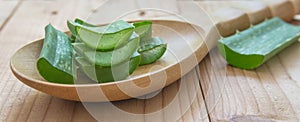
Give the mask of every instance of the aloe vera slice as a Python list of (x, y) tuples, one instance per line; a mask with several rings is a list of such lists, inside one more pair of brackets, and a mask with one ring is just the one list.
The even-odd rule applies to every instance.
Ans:
[(300, 28), (289, 24), (285, 22), (278, 18), (273, 18), (262, 23), (254, 26), (244, 31), (238, 33), (232, 36), (219, 40), (218, 47), (221, 54), (226, 59), (228, 63), (234, 66), (244, 69), (252, 69), (257, 68), (273, 56), (292, 44), (297, 41), (300, 36)]
[(72, 54), (73, 51), (69, 40), (68, 36), (64, 33), (55, 29), (51, 24), (47, 25), (45, 29), (46, 33), (43, 45), (42, 51), (41, 51), (39, 59), (37, 61), (37, 67), (38, 71), (43, 78), (48, 81), (58, 83), (69, 84), (73, 83), (73, 81), (76, 75), (73, 65)]
[(130, 59), (131, 55), (137, 50), (139, 43), (140, 40), (138, 35), (134, 33), (133, 33), (129, 40), (129, 42), (125, 45), (119, 48), (112, 51), (108, 51), (104, 52), (100, 51), (96, 51), (88, 47), (83, 43), (74, 43), (73, 45), (76, 52), (83, 57), (85, 57), (90, 63), (104, 67), (108, 67), (116, 65), (129, 59)]
[(136, 52), (131, 56), (130, 60), (124, 62), (118, 65), (111, 67), (103, 67), (95, 65), (93, 65), (84, 58), (82, 57), (76, 57), (76, 61), (78, 62), (80, 69), (82, 69), (85, 74), (91, 79), (100, 83), (102, 83), (116, 81), (125, 79), (131, 74), (135, 71), (139, 64), (141, 59), (141, 56)]
[(142, 21), (140, 22), (136, 22), (132, 24), (136, 27), (135, 28), (134, 31), (140, 36), (141, 42), (147, 41), (147, 40), (151, 39), (152, 35), (152, 21)]
[(83, 21), (83, 20), (77, 18), (73, 21), (69, 20), (67, 21), (67, 25), (69, 29), (73, 36), (76, 36), (76, 29), (75, 31), (76, 27), (77, 26), (81, 26), (94, 27), (98, 27), (95, 25), (93, 25)]
[(103, 51), (109, 51), (121, 46), (122, 46), (127, 43), (128, 40), (132, 34), (134, 29), (134, 26), (122, 20), (118, 20), (120, 21), (117, 21), (105, 26), (95, 27), (80, 26), (76, 26), (76, 34), (80, 39), (82, 41), (89, 47), (96, 50)]
[(156, 61), (162, 57), (166, 50), (167, 46), (168, 45), (164, 43), (162, 39), (158, 37), (155, 37), (145, 42), (141, 42), (141, 46), (139, 47), (138, 51), (141, 55), (141, 60), (140, 65), (143, 65), (150, 64)]

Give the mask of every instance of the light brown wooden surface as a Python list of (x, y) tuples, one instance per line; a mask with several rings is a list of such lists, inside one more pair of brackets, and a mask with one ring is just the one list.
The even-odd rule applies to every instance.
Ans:
[(271, 11), (267, 5), (259, 1), (212, 1), (206, 0), (208, 1), (201, 1), (197, 3), (201, 6), (204, 6), (211, 11), (212, 10), (220, 10), (220, 8), (228, 8), (228, 7), (237, 9), (243, 11), (243, 12), (248, 14), (250, 21), (250, 23), (254, 25), (259, 23), (263, 21), (267, 18), (273, 17)]
[(286, 21), (291, 21), (293, 18), (297, 8), (294, 8), (294, 6), (292, 2), (293, 1), (285, 0), (259, 0), (261, 1), (270, 7), (271, 11), (274, 16), (277, 16), (285, 20)]
[[(299, 121), (300, 117), (300, 79), (299, 75), (300, 65), (299, 61), (300, 45), (298, 42), (270, 60), (264, 65), (256, 70), (250, 71), (238, 69), (227, 65), (217, 53), (213, 51), (193, 70), (180, 80), (159, 92), (155, 97), (146, 100), (140, 99), (134, 99), (123, 101), (113, 102), (113, 105), (123, 110), (134, 114), (118, 116), (114, 112), (110, 103), (92, 103), (88, 104), (84, 103), (68, 101), (59, 99), (37, 91), (19, 82), (12, 74), (9, 68), (9, 60), (11, 56), (17, 49), (33, 40), (44, 37), (44, 26), (50, 22), (56, 27), (61, 30), (67, 30), (65, 23), (67, 19), (72, 19), (76, 17), (87, 18), (89, 12), (100, 12), (95, 10), (102, 1), (100, 0), (78, 0), (67, 1), (61, 0), (52, 1), (32, 0), (24, 0), (20, 3), (15, 1), (5, 0), (0, 1), (1, 19), (7, 22), (0, 21), (2, 29), (0, 29), (0, 69), (0, 121), (27, 121), (31, 122), (48, 121), (74, 121), (78, 122), (87, 121), (171, 121), (175, 120), (188, 122), (193, 121), (197, 122), (204, 121)], [(174, 15), (151, 13), (136, 14), (131, 17), (147, 18), (156, 17), (166, 19), (166, 18), (177, 19)], [(193, 14), (185, 11), (188, 6), (182, 6), (175, 4), (177, 6), (169, 8), (178, 13)], [(90, 22), (101, 23), (111, 20), (105, 18), (101, 21), (91, 18)], [(95, 107), (98, 111), (90, 113), (91, 109), (86, 109), (85, 106), (90, 106)], [(149, 97), (152, 95), (148, 95), (141, 98)], [(161, 4), (169, 4), (170, 1)], [(5, 1), (6, 5), (1, 5)], [(138, 4), (132, 5), (138, 7)], [(161, 112), (156, 112), (160, 110), (164, 110)]]
[(15, 12), (16, 11), (16, 7), (17, 9), (19, 4), (20, 6), (20, 1), (18, 0), (10, 1), (4, 0), (0, 0), (0, 11), (4, 12), (0, 14), (0, 31), (3, 27), (3, 25), (5, 25), (9, 20)]

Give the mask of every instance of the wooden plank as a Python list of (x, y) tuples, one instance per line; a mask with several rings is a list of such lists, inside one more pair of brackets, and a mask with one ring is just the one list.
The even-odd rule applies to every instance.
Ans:
[[(144, 117), (144, 121), (149, 122), (153, 121), (158, 122), (163, 122), (163, 119), (161, 119), (165, 116), (163, 116), (163, 112), (162, 110), (164, 109), (163, 102), (163, 94), (162, 90), (159, 92), (160, 91), (156, 92), (155, 92), (149, 95), (147, 95), (143, 98), (143, 97), (141, 98), (146, 99), (144, 101), (144, 112), (145, 116)], [(157, 112), (157, 114), (153, 114), (153, 113)]]
[[(177, 19), (176, 18), (181, 21), (189, 22), (199, 26), (203, 29), (205, 34), (203, 35), (208, 49), (210, 49), (214, 48), (217, 44), (217, 40), (219, 40), (222, 36), (225, 37), (231, 35), (235, 33), (239, 30), (243, 30), (249, 27), (250, 27), (250, 20), (247, 14), (240, 10), (233, 8), (228, 8), (219, 9), (218, 5), (211, 4), (208, 2), (200, 2), (182, 1), (178, 1), (179, 12), (178, 15), (173, 15), (175, 16), (170, 18), (175, 19)], [(226, 12), (226, 14), (222, 13)]]
[[(18, 101), (22, 101), (18, 103), (22, 103), (24, 104), (20, 104), (14, 105), (12, 106), (10, 114), (9, 114), (7, 119), (5, 120), (8, 121), (19, 121), (21, 120), (17, 117), (15, 116), (18, 116), (19, 112), (20, 113), (22, 112), (17, 108), (23, 107), (27, 107), (23, 105), (25, 105), (27, 100), (22, 98), (26, 98), (24, 97), (29, 96), (28, 94), (23, 94), (24, 92), (26, 93), (27, 89), (28, 91), (29, 89), (30, 88), (22, 87), (19, 93), (17, 94), (19, 95), (16, 95), (18, 99), (16, 100)], [(30, 97), (27, 98), (28, 100), (33, 100), (31, 99), (30, 98)], [(26, 118), (24, 119), (23, 117), (23, 120), (26, 120)], [(31, 93), (29, 92), (27, 92), (27, 93)], [(33, 101), (29, 101), (31, 102)]]
[(291, 21), (294, 17), (296, 11), (296, 7), (295, 9), (294, 6), (292, 2), (288, 0), (259, 0), (262, 2), (268, 5), (270, 8), (273, 15), (274, 16), (280, 17), (281, 18), (286, 21)]
[(168, 122), (178, 120), (179, 116), (181, 116), (181, 111), (179, 103), (179, 98), (177, 97), (176, 96), (179, 90), (179, 82), (177, 82), (171, 85), (167, 88), (163, 90), (163, 97), (164, 95), (163, 101), (163, 105), (165, 109), (163, 111), (163, 116), (164, 114), (163, 121), (164, 121)]
[[(206, 106), (204, 100), (203, 102), (203, 98), (201, 88), (199, 82), (200, 80), (198, 76), (197, 69), (195, 69), (195, 70), (191, 72), (186, 76), (183, 78), (182, 79), (183, 81), (181, 82), (187, 82), (186, 87), (188, 99), (186, 100), (190, 100), (189, 103), (191, 104), (188, 111), (185, 114), (184, 112), (183, 120), (185, 121), (189, 121), (189, 119), (190, 119), (195, 122), (201, 122), (199, 121), (208, 122), (209, 120), (208, 113), (206, 110)], [(181, 86), (184, 87), (185, 85)], [(188, 117), (191, 116), (193, 117)]]
[[(22, 84), (19, 83), (15, 84), (17, 83), (12, 83), (7, 85), (12, 85), (12, 88), (7, 88), (3, 90), (1, 94), (2, 94), (1, 101), (2, 103), (6, 103), (1, 105), (1, 106), (0, 113), (0, 119), (1, 121), (5, 121), (5, 118), (2, 117), (7, 116), (11, 113), (7, 113), (1, 112), (2, 111), (8, 111), (12, 109), (14, 102), (19, 101), (17, 101), (18, 93), (20, 92)], [(8, 80), (8, 82), (13, 82), (10, 80)]]
[[(98, 23), (96, 24), (103, 23), (109, 23), (117, 19), (132, 20), (143, 20), (152, 19), (156, 17), (167, 16), (171, 15), (172, 13), (176, 13), (178, 12), (178, 8), (176, 2), (176, 0), (166, 0), (162, 1), (158, 0), (153, 0), (149, 1), (145, 0), (125, 0), (127, 1), (122, 0), (119, 0), (115, 1), (107, 1), (105, 2), (101, 5), (96, 8), (95, 9), (86, 19), (92, 23)], [(108, 13), (105, 11), (109, 11), (109, 16), (105, 13)], [(113, 10), (110, 8), (119, 8)]]
[[(213, 121), (299, 121), (299, 114), (296, 114), (300, 111), (299, 104), (299, 97), (298, 93), (300, 89), (299, 84), (300, 79), (298, 74), (299, 70), (299, 43), (298, 43), (279, 54), (279, 58), (275, 57), (256, 70), (243, 70), (226, 65), (222, 65), (226, 73), (225, 80), (215, 80), (216, 75), (214, 69), (211, 64), (212, 61), (217, 59), (211, 59), (208, 56), (204, 61), (200, 63), (199, 69), (202, 87), (210, 118)], [(213, 89), (213, 91), (209, 90)]]
[(49, 105), (48, 106), (47, 113), (45, 115), (43, 119), (43, 121), (47, 122), (60, 121), (70, 121), (72, 120), (73, 110), (75, 106), (75, 102), (71, 101), (67, 101), (60, 99), (56, 98), (52, 98)]
[(151, 13), (156, 15), (150, 15), (153, 16), (162, 16), (169, 15), (171, 13), (178, 13), (179, 11), (177, 5), (176, 0), (163, 0), (165, 1), (157, 0), (150, 0), (152, 1), (144, 0), (135, 0), (135, 1), (139, 7), (139, 8), (144, 9), (153, 9), (158, 12), (157, 13), (153, 12), (155, 13)]
[(83, 109), (83, 107), (88, 107), (88, 111), (93, 113), (94, 117), (99, 121), (147, 121), (153, 121), (157, 122), (162, 121), (175, 121), (179, 120), (186, 121), (193, 121), (197, 122), (202, 121), (208, 121), (208, 117), (204, 103), (204, 102), (199, 84), (199, 80), (197, 74), (194, 70), (182, 78), (182, 80), (175, 83), (165, 88), (161, 91), (146, 95), (138, 98), (140, 99), (133, 99), (108, 103), (107, 102), (101, 103), (84, 103), (78, 107), (75, 108), (74, 119), (85, 120), (81, 118), (80, 112), (75, 112), (79, 109)]
[(198, 6), (196, 2), (186, 1), (178, 1), (179, 12), (176, 18), (180, 20), (192, 23), (199, 26), (207, 33), (215, 24), (215, 22), (211, 20), (211, 18), (209, 14), (202, 8)]
[[(200, 21), (199, 24), (201, 24), (200, 26), (204, 28), (207, 33), (212, 27), (216, 26), (216, 27), (219, 31), (220, 35), (225, 37), (234, 34), (238, 30), (242, 30), (246, 29), (251, 26), (250, 25), (250, 20), (246, 13), (238, 9), (227, 7), (221, 7), (213, 2), (202, 1), (200, 2), (178, 1), (178, 5), (180, 8), (180, 14), (186, 18), (194, 18), (198, 17)], [(197, 16), (196, 16), (194, 12), (197, 12)], [(206, 19), (210, 17), (212, 19)], [(201, 16), (203, 20), (200, 19)]]
[(1, 31), (3, 27), (9, 20), (14, 14), (20, 4), (20, 1), (18, 0), (11, 0), (13, 1), (7, 0), (0, 0), (0, 12), (1, 10), (0, 19), (0, 31)]
[[(75, 102), (76, 106), (75, 106), (73, 114), (72, 119), (71, 121), (76, 122), (84, 122), (82, 121), (91, 122), (97, 122), (97, 120), (92, 116), (91, 115), (85, 108), (82, 103), (78, 102)], [(103, 107), (102, 109), (104, 109)]]
[(295, 13), (300, 14), (300, 1), (298, 0), (290, 0), (288, 1), (292, 1), (293, 5), (295, 9)]
[[(300, 52), (299, 47), (300, 45), (298, 41), (297, 43), (287, 49), (278, 55), (278, 58), (276, 62), (275, 61), (273, 62), (277, 65), (271, 66), (274, 64), (269, 65), (270, 70), (281, 88), (283, 93), (285, 94), (289, 101), (292, 108), (295, 113), (296, 117), (299, 121), (300, 118), (300, 114), (299, 116), (300, 109), (299, 104), (300, 102), (299, 95), (294, 93), (299, 92), (300, 80), (299, 74), (296, 72), (299, 72), (299, 65), (300, 67), (299, 58), (299, 54)], [(271, 60), (270, 63), (273, 63)], [(273, 72), (276, 71), (278, 72)]]
[[(1, 121), (22, 121), (26, 120), (31, 121), (42, 121), (45, 117), (45, 120), (55, 119), (56, 120), (70, 120), (70, 115), (64, 116), (66, 117), (60, 116), (65, 111), (61, 111), (59, 107), (63, 106), (69, 106), (68, 101), (53, 101), (51, 96), (40, 93), (22, 84), (14, 78), (9, 70), (9, 59), (16, 49), (34, 39), (42, 37), (44, 34), (44, 26), (50, 22), (54, 25), (58, 27), (63, 30), (66, 29), (65, 23), (67, 19), (73, 18), (76, 16), (84, 16), (91, 11), (88, 4), (94, 4), (83, 1), (75, 1), (66, 3), (66, 1), (24, 1), (20, 6), (14, 15), (7, 21), (6, 25), (2, 30), (0, 34), (1, 43), (6, 46), (1, 46), (0, 52), (7, 55), (1, 55), (0, 65), (1, 69), (0, 76), (0, 90), (5, 91), (0, 93), (0, 105)], [(75, 13), (77, 14), (73, 13), (73, 7), (79, 4), (83, 6), (77, 8), (82, 10)], [(54, 107), (49, 109), (48, 110), (48, 105), (52, 99), (52, 103), (50, 107)], [(57, 118), (52, 118), (53, 114), (59, 115)], [(59, 110), (61, 113), (54, 113)]]
[(30, 96), (29, 94), (26, 98), (22, 98), (27, 102), (24, 102), (23, 105), (24, 107), (22, 108), (17, 120), (20, 121), (24, 120), (31, 121), (42, 121), (44, 118), (49, 107), (49, 105), (52, 99), (50, 96), (43, 93), (39, 93), (33, 90), (29, 89), (30, 91)]
[(113, 121), (151, 121), (160, 122), (168, 121), (166, 122), (181, 121), (193, 121), (197, 122), (202, 121), (208, 121), (208, 117), (204, 103), (204, 102), (199, 84), (199, 80), (195, 69), (185, 76), (179, 81), (157, 92), (143, 96), (138, 99), (133, 99), (109, 103), (94, 103), (94, 105), (90, 105), (86, 104), (86, 107), (93, 107), (88, 110), (95, 112), (97, 116), (97, 121), (110, 121), (113, 117)]
[(236, 8), (237, 9), (241, 10), (246, 13), (249, 17), (251, 25), (252, 24), (257, 24), (263, 21), (267, 18), (273, 17), (271, 11), (267, 5), (261, 2), (257, 1), (240, 1), (232, 0), (228, 0), (226, 1), (199, 1), (199, 3), (205, 3), (205, 4), (210, 6), (211, 9), (216, 10), (226, 7)]
[[(97, 3), (101, 3), (101, 0), (92, 0), (88, 2), (84, 0), (70, 1), (24, 1), (14, 15), (0, 33), (0, 40), (4, 46), (0, 48), (0, 53), (8, 55), (1, 55), (0, 67), (7, 70), (1, 70), (0, 75), (0, 90), (5, 91), (0, 93), (0, 109), (1, 117), (0, 121), (54, 121), (96, 121), (97, 117), (90, 113), (90, 110), (86, 110), (85, 105), (81, 103), (61, 100), (39, 92), (27, 87), (15, 79), (9, 71), (8, 64), (9, 59), (16, 49), (25, 44), (37, 38), (43, 37), (44, 33), (44, 26), (51, 22), (51, 24), (61, 30), (67, 30), (66, 23), (66, 19), (72, 19), (76, 17), (85, 18), (91, 12), (97, 13)], [(180, 93), (182, 98), (176, 98), (176, 94), (180, 85), (176, 83), (165, 89), (153, 98), (150, 98), (146, 100), (138, 100), (134, 99), (113, 103), (117, 106), (131, 112), (141, 113), (141, 116), (129, 118), (133, 120), (171, 120), (175, 118), (179, 118), (185, 113), (185, 109), (182, 114), (179, 108), (183, 109), (187, 107), (190, 107), (188, 103), (193, 102), (191, 109), (186, 109), (189, 113), (184, 115), (184, 120), (208, 120), (206, 111), (201, 94), (202, 94), (198, 84), (198, 91), (193, 91), (193, 89), (186, 90), (194, 85), (189, 84), (184, 87), (184, 92)], [(109, 112), (110, 110), (106, 103), (98, 103), (95, 108), (101, 107), (100, 112), (111, 119), (122, 120), (128, 116), (123, 116), (120, 118), (115, 117), (115, 115)], [(194, 72), (181, 82), (189, 83), (198, 82)], [(145, 18), (168, 16), (149, 12), (139, 18), (147, 17)], [(150, 115), (148, 116), (143, 115), (145, 112), (150, 114), (160, 110), (163, 110), (161, 114)], [(182, 108), (180, 107), (181, 103), (179, 99), (183, 102), (187, 97), (188, 99)], [(102, 21), (97, 21), (97, 24), (107, 21), (107, 19), (103, 19)], [(196, 92), (198, 97), (191, 97), (197, 100), (189, 99), (190, 96), (195, 96)], [(138, 14), (127, 18), (132, 19), (139, 15)], [(93, 18), (89, 18), (86, 20), (93, 20)], [(198, 103), (202, 107), (197, 107)], [(133, 7), (139, 8), (134, 5)], [(170, 103), (172, 104), (170, 108)], [(167, 109), (162, 109), (166, 107)]]
[[(0, 72), (0, 76), (3, 80), (1, 80), (0, 85), (0, 103), (4, 103), (6, 102), (7, 98), (12, 98), (8, 100), (10, 100), (10, 104), (3, 105), (3, 104), (0, 105), (0, 121), (4, 121), (5, 120), (4, 116), (6, 116), (10, 113), (2, 113), (1, 111), (5, 111), (9, 109), (15, 110), (14, 109), (11, 102), (14, 100), (20, 101), (22, 101), (16, 98), (21, 97), (19, 93), (21, 90), (20, 86), (21, 86), (19, 82), (16, 86), (13, 82), (10, 82), (11, 80), (9, 76), (9, 73), (2, 70)], [(20, 1), (18, 0), (12, 1), (0, 0), (0, 12), (1, 10), (0, 19), (0, 33), (6, 24), (14, 14), (18, 7), (19, 7)], [(13, 89), (5, 86), (10, 85), (13, 87), (18, 89), (15, 90), (11, 90)], [(4, 78), (7, 82), (2, 81), (4, 80)], [(2, 65), (1, 68), (4, 68)], [(14, 96), (15, 97), (10, 97), (10, 96)], [(11, 120), (13, 119), (9, 119), (7, 120)], [(2, 60), (1, 62), (3, 62)], [(22, 90), (24, 90), (23, 88)]]

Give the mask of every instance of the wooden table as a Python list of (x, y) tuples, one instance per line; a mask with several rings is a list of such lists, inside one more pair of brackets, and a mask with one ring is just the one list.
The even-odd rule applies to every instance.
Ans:
[[(60, 30), (67, 30), (66, 23), (66, 19), (82, 18), (86, 18), (89, 13), (102, 12), (97, 10), (98, 5), (104, 2), (103, 0), (74, 0), (70, 1), (62, 0), (0, 0), (0, 68), (0, 121), (27, 121), (31, 122), (40, 121), (97, 121), (151, 121), (155, 122), (164, 121), (212, 121), (299, 121), (300, 117), (300, 43), (298, 42), (270, 60), (266, 64), (255, 70), (250, 71), (242, 70), (226, 65), (222, 58), (213, 51), (196, 67), (189, 73), (181, 79), (159, 92), (153, 97), (149, 95), (144, 96), (139, 99), (133, 99), (115, 102), (111, 104), (122, 110), (133, 114), (129, 116), (116, 115), (108, 106), (109, 103), (85, 103), (62, 100), (37, 91), (28, 87), (17, 80), (12, 74), (9, 68), (9, 60), (12, 54), (20, 47), (34, 40), (44, 36), (44, 26), (51, 23)], [(159, 2), (150, 2), (146, 5), (155, 5), (168, 8), (176, 13), (182, 13), (185, 8), (181, 8), (174, 0), (166, 0)], [(128, 17), (129, 19), (136, 18), (172, 18), (172, 15), (163, 13), (151, 13), (141, 11)], [(90, 109), (85, 109), (84, 105), (95, 106), (100, 108), (97, 113), (89, 113)], [(137, 1), (127, 5), (138, 8), (143, 6), (146, 1)], [(104, 18), (99, 23), (107, 22), (110, 19)], [(221, 67), (216, 67), (215, 63), (219, 63)]]

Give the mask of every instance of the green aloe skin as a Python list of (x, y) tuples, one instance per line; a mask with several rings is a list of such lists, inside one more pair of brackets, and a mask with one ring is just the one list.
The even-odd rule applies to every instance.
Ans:
[(133, 23), (133, 24), (135, 28), (134, 30), (140, 37), (141, 42), (144, 42), (150, 40), (152, 36), (152, 21), (140, 21), (142, 22), (137, 22)]
[(97, 26), (87, 23), (80, 19), (77, 18), (73, 21), (69, 20), (67, 21), (67, 25), (70, 31), (73, 36), (76, 36), (76, 26), (82, 26), (93, 27), (97, 27)]
[(140, 65), (145, 65), (150, 64), (156, 61), (162, 57), (166, 50), (167, 46), (168, 45), (164, 43), (162, 39), (158, 37), (153, 37), (155, 38), (150, 38), (152, 39), (140, 43), (140, 47), (139, 47), (138, 51), (141, 55), (141, 60)]
[(244, 69), (254, 69), (258, 67), (272, 57), (278, 53), (298, 40), (300, 36), (300, 28), (289, 24), (278, 18), (272, 18), (274, 19), (267, 20), (244, 31), (238, 33), (229, 37), (219, 40), (218, 47), (221, 54), (226, 59), (228, 63), (234, 66)]
[(77, 61), (80, 68), (81, 69), (82, 69), (89, 78), (100, 83), (110, 82), (115, 81), (122, 80), (126, 78), (131, 74), (134, 72), (134, 71), (139, 65), (141, 58), (140, 54), (136, 52), (131, 56), (130, 60), (128, 60), (117, 65), (109, 67), (103, 67), (95, 65), (94, 65), (89, 62), (83, 57), (76, 57), (76, 61)]
[(140, 66), (150, 64), (156, 61), (162, 57), (166, 50), (167, 46), (161, 38), (157, 37), (152, 38), (152, 22), (150, 21), (140, 21), (142, 22), (137, 22), (133, 24), (135, 27), (134, 31), (140, 36), (140, 45), (138, 49), (138, 51), (141, 55), (141, 59)]
[(127, 43), (127, 42), (131, 36), (134, 30), (134, 26), (122, 20), (119, 20), (108, 25), (104, 26), (93, 27), (81, 25), (76, 25), (75, 29), (77, 37), (90, 48), (100, 51), (110, 51), (114, 49), (122, 46)]
[(104, 67), (113, 66), (122, 62), (129, 59), (132, 54), (137, 50), (139, 43), (140, 40), (138, 35), (134, 33), (133, 33), (127, 44), (119, 48), (112, 51), (95, 51), (95, 50), (88, 47), (83, 43), (75, 43), (73, 44), (75, 51), (83, 57), (85, 57), (90, 63)]
[(72, 49), (70, 41), (67, 35), (64, 33), (55, 29), (52, 25), (50, 25), (50, 24), (46, 26), (45, 31), (46, 33), (44, 41), (42, 50), (40, 54), (40, 56), (37, 62), (37, 67), (38, 71), (43, 78), (48, 81), (53, 82), (67, 84), (72, 84), (76, 75), (73, 64), (72, 55), (73, 49)]
[(70, 39), (72, 43), (75, 42), (80, 42), (76, 35), (76, 26), (82, 26), (93, 27), (97, 27), (97, 26), (87, 23), (80, 19), (77, 18), (73, 21), (69, 20), (67, 21), (67, 25), (71, 33), (71, 37)]

